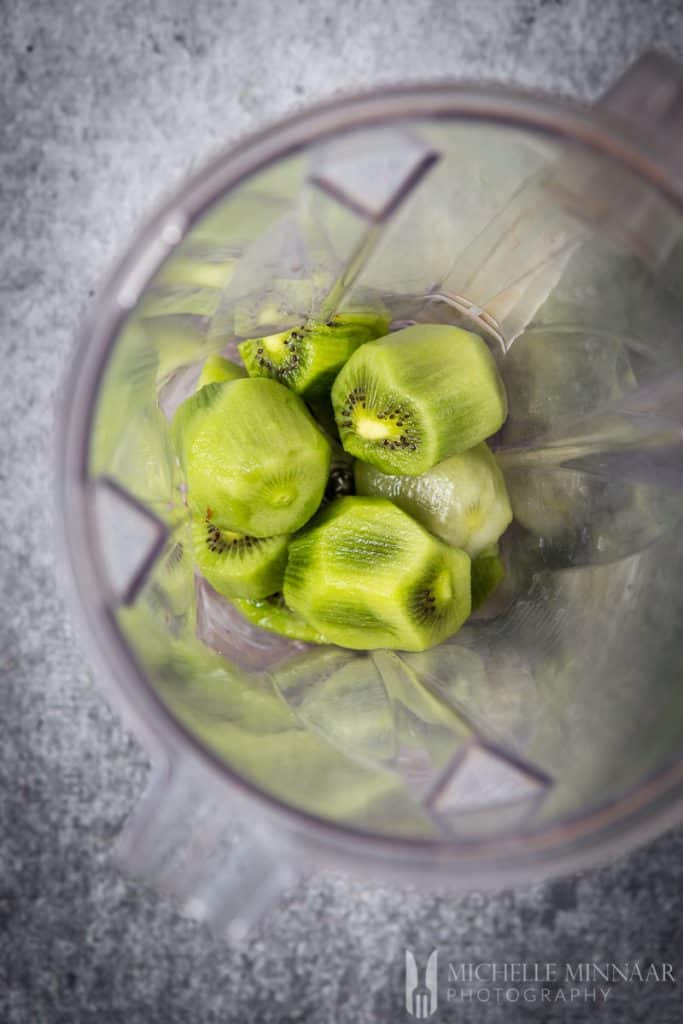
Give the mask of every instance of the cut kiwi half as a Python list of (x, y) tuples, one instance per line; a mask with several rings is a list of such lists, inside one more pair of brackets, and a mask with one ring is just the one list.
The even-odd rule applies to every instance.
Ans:
[(390, 501), (380, 498), (351, 496), (334, 500), (290, 544), (283, 591), (287, 605), (335, 644), (355, 649), (390, 648), (417, 651), (426, 649), (456, 632), (470, 613), (470, 559), (466, 552), (446, 546)]
[(185, 473), (189, 508), (200, 521), (210, 521), (215, 528), (259, 538), (273, 537), (292, 532), (304, 525), (320, 505), (328, 480), (331, 457), (330, 443), (315, 423), (302, 400), (282, 385), (272, 380), (247, 378), (206, 385), (184, 402), (176, 412), (173, 422), (173, 438)]
[(484, 341), (476, 334), (450, 325), (418, 324), (362, 345), (348, 360), (334, 382), (331, 397), (343, 447), (357, 458), (374, 465), (386, 473), (415, 476), (425, 472), (445, 459), (475, 446), (500, 429), (507, 415), (506, 395), (493, 358)]
[(330, 641), (311, 626), (299, 615), (288, 607), (281, 592), (277, 592), (257, 601), (238, 598), (232, 598), (233, 603), (247, 621), (261, 628), (290, 639), (316, 644), (326, 644)]
[(192, 545), (195, 562), (201, 574), (217, 592), (227, 597), (260, 600), (281, 589), (287, 557), (288, 535), (260, 538), (222, 529), (216, 526), (211, 518), (192, 518)]
[(198, 382), (198, 389), (210, 383), (220, 383), (237, 379), (244, 378), (247, 376), (246, 370), (222, 356), (218, 354), (211, 354), (204, 362)]
[(484, 552), (472, 560), (471, 567), (471, 598), (472, 612), (481, 608), (505, 577), (505, 569), (496, 549)]
[(389, 322), (385, 316), (369, 311), (351, 311), (331, 317), (327, 322), (308, 321), (304, 326), (255, 339), (250, 339), (240, 344), (239, 351), (250, 376), (275, 378), (306, 399), (324, 396), (329, 390), (335, 377), (348, 358), (364, 343), (387, 333)]
[(463, 549), (473, 558), (497, 542), (512, 520), (512, 511), (503, 476), (493, 454), (484, 442), (465, 452), (450, 457), (419, 476), (389, 475), (366, 463), (356, 462), (354, 469), (356, 489), (359, 494), (386, 497), (412, 516), (439, 538), (451, 545)]

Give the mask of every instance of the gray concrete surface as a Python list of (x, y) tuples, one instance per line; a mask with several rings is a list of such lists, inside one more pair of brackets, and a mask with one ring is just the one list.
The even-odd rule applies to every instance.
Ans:
[[(652, 45), (683, 57), (681, 5), (673, 0), (654, 2), (513, 0), (313, 2), (122, 0), (0, 0), (0, 321), (2, 439), (0, 445), (0, 664), (5, 712), (0, 753), (0, 1019), (3, 1024), (247, 1022), (381, 1022), (402, 1020), (403, 946), (425, 953), (437, 945), (454, 960), (670, 960), (683, 980), (683, 833), (680, 829), (609, 865), (562, 881), (457, 899), (405, 893), (322, 874), (297, 889), (242, 949), (231, 950), (179, 915), (171, 901), (122, 878), (108, 861), (109, 846), (144, 785), (146, 757), (107, 706), (74, 642), (55, 580), (52, 534), (53, 400), (79, 324), (99, 279), (141, 216), (216, 146), (313, 100), (381, 82), (453, 76), (501, 79), (591, 100), (643, 50)], [(604, 1006), (441, 1006), (436, 1020), (679, 1022), (683, 1016), (682, 981), (672, 984), (618, 985)]]

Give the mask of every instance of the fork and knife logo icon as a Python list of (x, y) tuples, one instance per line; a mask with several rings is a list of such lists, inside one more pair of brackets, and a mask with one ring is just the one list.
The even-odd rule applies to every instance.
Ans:
[(406, 1009), (409, 1014), (417, 1019), (422, 1020), (428, 1018), (436, 1011), (438, 1003), (438, 952), (435, 948), (429, 956), (424, 972), (424, 979), (421, 985), (419, 978), (419, 969), (415, 958), (411, 950), (405, 950), (405, 993)]

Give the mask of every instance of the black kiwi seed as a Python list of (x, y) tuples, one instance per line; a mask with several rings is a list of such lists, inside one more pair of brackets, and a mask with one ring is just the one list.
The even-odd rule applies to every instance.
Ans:
[[(393, 420), (395, 425), (399, 428), (405, 428), (397, 439), (386, 438), (377, 441), (383, 448), (395, 451), (400, 449), (413, 451), (417, 451), (417, 445), (412, 439), (413, 435), (405, 406), (401, 404), (392, 408), (385, 408), (375, 414), (378, 421)], [(341, 412), (342, 419), (341, 426), (346, 429), (353, 429), (352, 414), (355, 407), (360, 404), (367, 407), (366, 392), (361, 386), (356, 386), (348, 394)]]
[(350, 463), (340, 462), (332, 465), (328, 479), (327, 485), (324, 493), (323, 504), (336, 498), (355, 494), (355, 484), (352, 466)]
[(207, 528), (207, 546), (211, 552), (218, 554), (224, 554), (230, 551), (237, 553), (240, 551), (249, 550), (258, 545), (258, 539), (247, 535), (243, 535), (239, 537), (228, 540), (224, 537), (218, 527), (214, 524), (207, 520), (206, 524)]
[(435, 597), (432, 591), (428, 588), (422, 588), (413, 595), (411, 602), (411, 609), (418, 621), (424, 621), (433, 618), (438, 614)]
[(296, 345), (306, 337), (306, 331), (294, 330), (289, 333), (287, 338), (283, 340), (283, 344), (287, 351), (286, 359), (279, 363), (275, 363), (266, 353), (263, 346), (259, 346), (256, 351), (256, 363), (263, 369), (273, 374), (276, 378), (288, 380), (298, 371), (301, 356)]

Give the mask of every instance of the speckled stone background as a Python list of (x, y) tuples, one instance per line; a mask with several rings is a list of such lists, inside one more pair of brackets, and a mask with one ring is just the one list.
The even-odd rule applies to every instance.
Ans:
[(1, 1024), (180, 1024), (390, 1022), (408, 1019), (402, 1007), (403, 949), (408, 944), (423, 956), (436, 946), (454, 960), (669, 960), (682, 980), (678, 984), (615, 986), (607, 1004), (441, 1006), (433, 1019), (468, 1021), (597, 1021), (678, 1024), (683, 1018), (683, 829), (608, 865), (564, 880), (485, 895), (439, 898), (322, 875), (297, 888), (243, 947), (233, 951), (178, 914), (172, 902), (121, 877), (107, 859), (111, 843), (145, 784), (146, 756), (105, 703), (72, 637), (55, 577), (52, 535), (53, 400), (79, 324), (99, 279), (138, 221), (164, 193), (219, 145), (315, 99), (381, 82), (452, 75), (505, 80), (591, 100), (644, 49), (654, 46), (683, 58), (683, 10), (678, 0), (576, 0), (361, 0), (268, 3), (263, 0), (0, 0), (0, 313), (2, 354), (0, 460), (0, 659), (5, 713), (0, 748), (0, 1016)]

